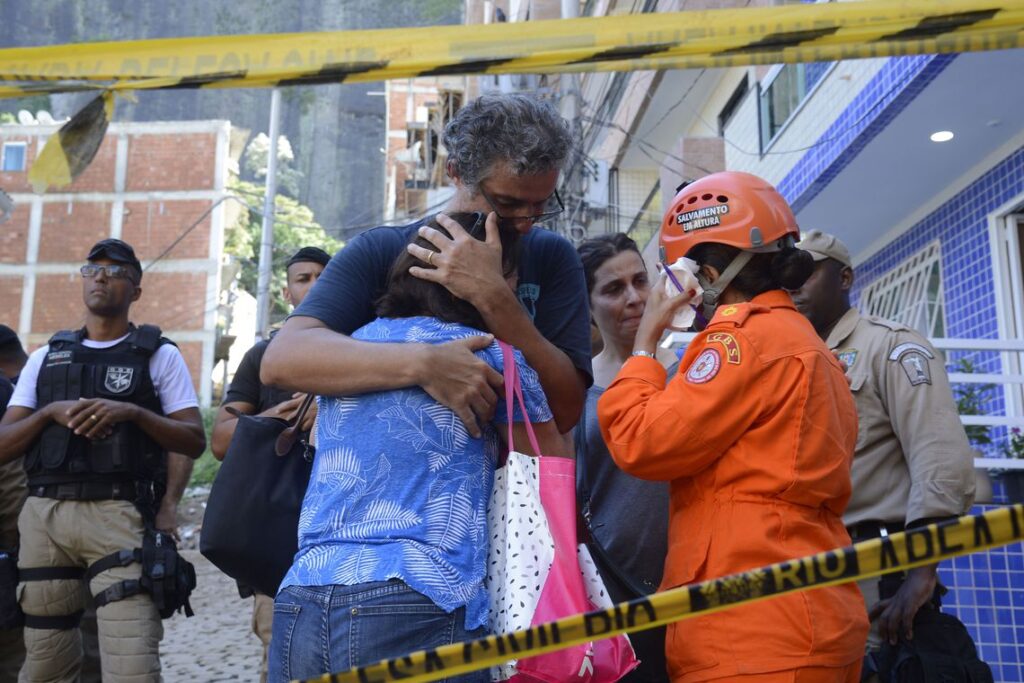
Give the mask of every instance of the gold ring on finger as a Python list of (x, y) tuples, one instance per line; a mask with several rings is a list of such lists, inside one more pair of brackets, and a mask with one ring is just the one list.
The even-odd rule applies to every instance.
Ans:
[(91, 414), (90, 417), (90, 419), (95, 420), (93, 421), (98, 420), (98, 418), (96, 414)]
[(432, 258), (433, 258), (435, 252), (431, 251), (430, 251), (426, 260), (427, 264), (431, 266), (433, 266), (432, 262)]

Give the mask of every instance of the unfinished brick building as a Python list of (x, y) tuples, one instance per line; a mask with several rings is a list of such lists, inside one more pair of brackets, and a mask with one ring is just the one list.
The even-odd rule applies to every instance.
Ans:
[(133, 322), (158, 324), (181, 348), (204, 407), (210, 404), (226, 205), (224, 201), (227, 177), (230, 124), (225, 121), (112, 124), (92, 164), (72, 185), (39, 195), (32, 192), (26, 173), (55, 126), (33, 125), (0, 125), (0, 187), (12, 196), (16, 205), (9, 220), (0, 225), (0, 321), (16, 330), (30, 349), (40, 346), (58, 329), (80, 327), (84, 320), (79, 269), (91, 244), (106, 237), (118, 237), (132, 244), (145, 269), (142, 298), (133, 308)]

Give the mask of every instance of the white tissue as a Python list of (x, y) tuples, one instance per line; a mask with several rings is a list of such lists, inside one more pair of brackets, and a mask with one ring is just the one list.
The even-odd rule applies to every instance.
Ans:
[[(696, 310), (690, 305), (694, 302), (698, 303), (702, 301), (703, 290), (696, 278), (698, 267), (697, 262), (685, 257), (681, 257), (669, 267), (681, 286), (683, 294), (688, 294), (692, 291), (692, 295), (688, 296), (685, 304), (674, 317), (668, 328), (678, 331), (684, 331), (691, 327), (696, 316)], [(679, 295), (680, 291), (670, 277), (665, 277), (665, 296), (674, 297)]]

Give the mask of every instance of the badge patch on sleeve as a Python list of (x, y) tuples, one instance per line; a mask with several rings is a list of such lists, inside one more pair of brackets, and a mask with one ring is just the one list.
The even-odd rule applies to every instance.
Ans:
[(923, 384), (931, 384), (930, 369), (927, 356), (915, 350), (903, 353), (899, 361), (912, 386)]
[(930, 359), (934, 358), (934, 354), (926, 347), (920, 344), (913, 342), (907, 342), (897, 345), (891, 352), (888, 357), (890, 361), (896, 361), (900, 360), (902, 356), (912, 351), (922, 355)]
[(711, 381), (718, 373), (721, 366), (721, 357), (718, 350), (709, 348), (703, 351), (692, 364), (686, 374), (686, 378), (690, 383), (701, 384)]
[(730, 334), (722, 332), (716, 332), (709, 335), (706, 340), (710, 343), (718, 343), (724, 346), (727, 363), (740, 365), (741, 359), (740, 347), (734, 337)]

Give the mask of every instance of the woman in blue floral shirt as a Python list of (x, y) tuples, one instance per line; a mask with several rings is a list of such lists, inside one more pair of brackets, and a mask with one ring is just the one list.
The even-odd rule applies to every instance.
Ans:
[[(299, 549), (276, 599), (270, 658), (270, 681), (313, 677), (485, 635), (488, 621), (488, 597), (484, 582), (488, 545), (486, 510), (503, 431), (489, 424), (481, 439), (471, 437), (456, 414), (416, 386), (355, 396), (319, 398), (316, 460), (299, 522)], [(487, 333), (481, 315), (439, 285), (409, 275), (409, 268), (422, 263), (406, 253), (396, 260), (377, 310), (379, 317), (353, 334), (354, 339), (376, 342), (442, 343)], [(515, 356), (530, 420), (550, 441), (558, 435), (537, 376), (517, 350)], [(516, 273), (515, 236), (502, 233), (503, 267), (507, 277)], [(483, 238), (483, 217), (479, 214), (452, 215), (477, 239)], [(496, 342), (476, 354), (499, 373), (503, 371), (502, 354)], [(487, 670), (459, 678), (466, 681), (488, 681)], [(500, 399), (493, 422), (504, 422), (507, 410)], [(417, 237), (416, 243), (432, 250), (430, 243)], [(525, 437), (516, 449), (529, 448)], [(517, 405), (513, 419), (523, 419)]]

